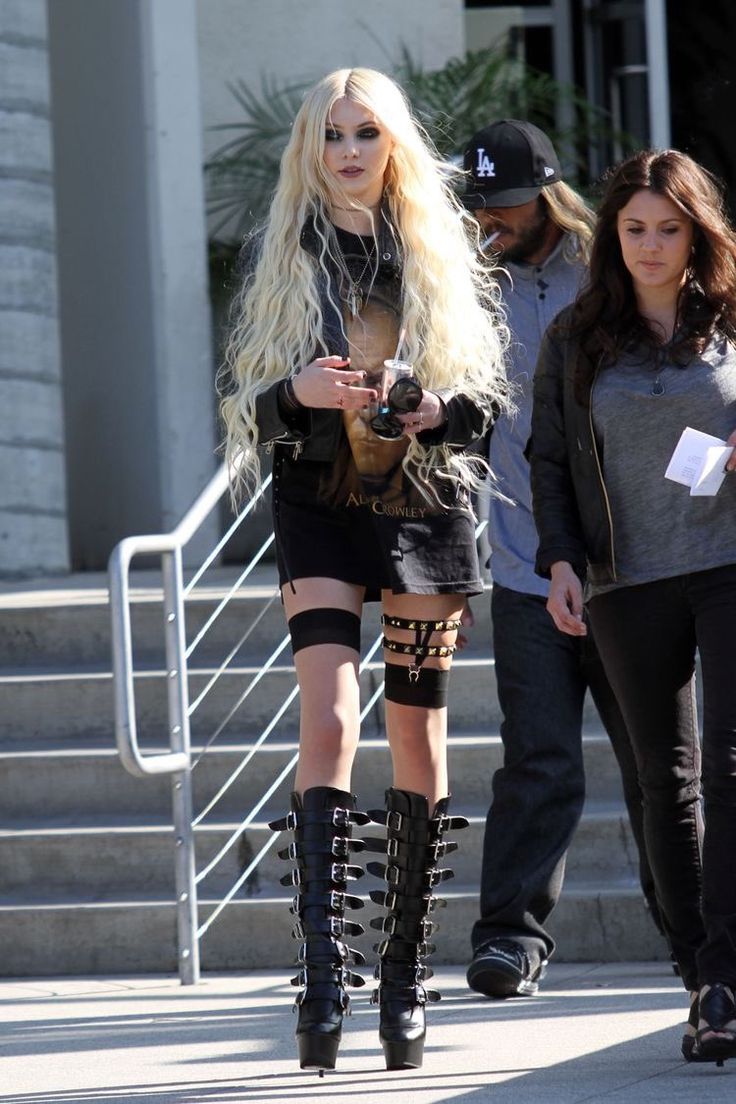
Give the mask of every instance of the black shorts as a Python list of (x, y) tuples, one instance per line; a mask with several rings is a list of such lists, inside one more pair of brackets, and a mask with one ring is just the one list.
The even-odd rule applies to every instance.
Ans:
[(321, 503), (298, 505), (281, 499), (275, 523), (279, 580), (282, 586), (292, 580), (310, 577), (326, 577), (365, 587), (367, 601), (379, 600), (381, 589), (400, 594), (476, 594), (482, 591), (472, 513), (463, 509), (451, 509), (437, 512), (417, 506), (388, 506), (378, 499), (348, 508), (330, 508)]

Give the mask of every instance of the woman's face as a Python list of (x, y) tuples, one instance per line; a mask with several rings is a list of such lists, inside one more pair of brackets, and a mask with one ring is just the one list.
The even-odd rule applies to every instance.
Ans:
[(367, 207), (378, 205), (382, 196), (385, 174), (393, 144), (390, 134), (368, 109), (350, 99), (343, 97), (334, 103), (327, 121), (323, 159), (335, 204), (348, 204), (355, 199)]
[(617, 228), (623, 260), (638, 293), (671, 290), (675, 297), (684, 281), (691, 254), (694, 234), (693, 223), (672, 201), (647, 189), (643, 189), (634, 194), (627, 204), (618, 211)]

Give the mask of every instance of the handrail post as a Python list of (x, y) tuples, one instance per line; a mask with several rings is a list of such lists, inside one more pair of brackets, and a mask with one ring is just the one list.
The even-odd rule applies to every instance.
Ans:
[(181, 545), (162, 554), (167, 674), (168, 714), (170, 727), (169, 738), (171, 748), (185, 756), (187, 767), (172, 776), (172, 790), (175, 843), (175, 883), (177, 918), (178, 971), (182, 985), (197, 984), (200, 979), (197, 890), (195, 876), (195, 861), (190, 741), (182, 560)]

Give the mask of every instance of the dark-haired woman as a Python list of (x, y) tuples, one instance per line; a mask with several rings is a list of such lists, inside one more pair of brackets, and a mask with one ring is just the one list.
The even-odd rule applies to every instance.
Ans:
[[(736, 848), (736, 518), (736, 453), (724, 452), (726, 477), (715, 495), (691, 496), (689, 487), (663, 477), (681, 434), (688, 426), (736, 446), (736, 238), (727, 221), (719, 186), (695, 161), (676, 150), (639, 152), (611, 173), (600, 208), (588, 283), (575, 304), (553, 322), (542, 349), (535, 379), (532, 472), (535, 517), (540, 535), (537, 570), (552, 580), (548, 608), (560, 631), (585, 635), (584, 602), (609, 677), (624, 714), (636, 754), (644, 803), (644, 827), (662, 918), (692, 1004), (682, 1050), (688, 1060), (710, 1061), (736, 1056), (736, 879), (732, 870)], [(695, 652), (700, 653), (704, 690), (702, 765), (694, 692)], [(701, 773), (706, 827), (701, 814)]]

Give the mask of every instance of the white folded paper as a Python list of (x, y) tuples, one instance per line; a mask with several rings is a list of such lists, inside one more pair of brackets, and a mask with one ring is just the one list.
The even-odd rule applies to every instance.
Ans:
[(690, 496), (712, 496), (717, 493), (725, 477), (725, 465), (733, 450), (733, 446), (728, 446), (722, 439), (688, 427), (682, 433), (665, 473), (666, 478), (690, 487)]

